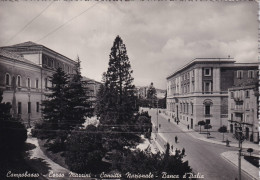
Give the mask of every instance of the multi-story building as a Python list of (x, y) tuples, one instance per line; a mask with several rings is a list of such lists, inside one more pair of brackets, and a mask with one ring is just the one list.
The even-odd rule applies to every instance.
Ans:
[[(258, 116), (258, 102), (259, 104), (258, 97), (259, 97), (257, 81), (257, 73), (252, 70), (244, 71), (240, 77), (240, 82), (244, 82), (240, 85), (235, 84), (232, 88), (229, 88), (229, 94), (228, 105), (229, 115), (228, 113), (229, 119), (229, 124), (228, 128), (230, 132), (235, 134), (236, 130), (243, 131), (244, 136), (246, 140), (257, 143), (259, 142), (259, 133), (258, 129), (259, 125)], [(242, 123), (241, 129), (239, 123)], [(250, 80), (255, 80), (253, 82)]]
[(26, 122), (31, 123), (41, 118), (41, 101), (45, 99), (44, 93), (48, 93), (47, 87), (50, 87), (51, 85), (49, 78), (54, 72), (56, 68), (61, 67), (66, 73), (70, 74), (74, 73), (74, 67), (76, 62), (42, 45), (31, 42), (24, 42), (26, 43), (17, 44), (12, 46), (0, 47), (0, 87), (3, 91), (3, 102), (8, 102), (12, 104), (12, 112), (14, 116), (19, 116)]
[(89, 98), (89, 99), (92, 103), (92, 107), (94, 107), (95, 106), (97, 94), (99, 90), (102, 83), (89, 78), (83, 76), (83, 79), (82, 80), (86, 82), (86, 92), (87, 90), (86, 94)]
[(184, 124), (189, 125), (190, 128), (197, 129), (198, 122), (203, 120), (207, 123), (211, 124), (214, 130), (223, 125), (228, 125), (228, 88), (232, 87), (236, 81), (239, 81), (239, 76), (241, 76), (241, 72), (250, 70), (257, 71), (258, 67), (258, 63), (236, 63), (232, 58), (197, 58), (176, 71), (174, 73), (167, 77), (167, 114), (175, 118)]

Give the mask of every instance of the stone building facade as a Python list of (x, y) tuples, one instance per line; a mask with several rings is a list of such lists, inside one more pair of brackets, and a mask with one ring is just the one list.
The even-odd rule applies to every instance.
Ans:
[(46, 47), (42, 45), (36, 44), (32, 42), (24, 42), (26, 43), (17, 44), (12, 46), (0, 47), (0, 87), (3, 91), (3, 102), (8, 102), (12, 104), (12, 111), (13, 115), (21, 117), (24, 122), (30, 124), (30, 125), (41, 118), (41, 101), (45, 99), (44, 93), (48, 93), (47, 87), (52, 86), (48, 78), (54, 73), (56, 68), (61, 67), (66, 73), (70, 74), (74, 73), (74, 67), (76, 62)]
[(202, 120), (212, 125), (214, 131), (223, 125), (228, 125), (228, 88), (231, 88), (237, 80), (234, 78), (238, 71), (245, 70), (251, 70), (256, 71), (258, 67), (258, 63), (236, 63), (232, 58), (197, 58), (176, 71), (174, 73), (167, 77), (167, 114), (177, 120), (193, 129), (198, 129), (198, 122)]
[(237, 74), (235, 83), (233, 87), (228, 89), (229, 97), (228, 102), (229, 120), (228, 129), (231, 133), (235, 134), (237, 129), (239, 131), (239, 124), (237, 123), (242, 123), (242, 129), (245, 139), (252, 142), (259, 143), (259, 133), (258, 126), (259, 128), (258, 109), (259, 99), (258, 84), (258, 72), (253, 70), (246, 71), (244, 70)]

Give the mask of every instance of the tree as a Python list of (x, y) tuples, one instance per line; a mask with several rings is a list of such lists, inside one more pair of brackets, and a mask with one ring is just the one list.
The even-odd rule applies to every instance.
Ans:
[(87, 82), (82, 80), (82, 78), (80, 70), (80, 60), (78, 56), (77, 58), (77, 62), (75, 66), (75, 74), (72, 74), (71, 80), (68, 83), (68, 87), (66, 91), (66, 96), (68, 104), (67, 107), (67, 111), (66, 118), (68, 121), (70, 127), (68, 128), (72, 129), (76, 126), (80, 126), (85, 122), (85, 118), (86, 116), (90, 117), (92, 116), (92, 112), (91, 105), (89, 98), (86, 94), (88, 90), (86, 87), (87, 83)]
[(247, 150), (248, 154), (249, 152), (251, 157), (251, 154), (254, 150), (252, 148), (248, 148)]
[(213, 127), (211, 125), (206, 123), (204, 127), (204, 129), (207, 129), (207, 137), (209, 137), (210, 133), (209, 134), (208, 129), (211, 129)]
[[(183, 162), (182, 156), (181, 154), (171, 155), (169, 153), (169, 145), (167, 145), (166, 151), (163, 155), (159, 152), (155, 154), (151, 153), (150, 149), (147, 149), (144, 151), (137, 150), (132, 152), (125, 153), (125, 156), (120, 160), (120, 164), (121, 164), (119, 169), (122, 174), (126, 174), (127, 172), (131, 172), (131, 174), (149, 174), (149, 172), (153, 172), (154, 176), (158, 176), (158, 177), (162, 176), (162, 172), (167, 172), (167, 174), (170, 174), (179, 175), (178, 179), (182, 179), (182, 178), (185, 173), (189, 173), (193, 171), (192, 170), (188, 164), (188, 161)], [(122, 177), (126, 179), (128, 178)]]
[[(67, 94), (69, 78), (67, 74), (60, 68), (58, 68), (54, 74), (50, 77), (50, 81), (52, 84), (52, 86), (47, 88), (49, 89), (51, 93), (50, 94), (46, 94), (47, 99), (42, 102), (43, 110), (43, 129), (39, 131), (44, 131), (46, 135), (45, 137), (49, 139), (55, 138), (59, 134), (55, 131), (51, 131), (54, 130), (63, 130), (68, 131), (69, 129), (69, 124), (67, 120), (68, 115), (70, 112), (68, 111), (68, 107)], [(64, 142), (64, 137), (67, 133), (64, 133), (64, 135), (62, 138)], [(46, 133), (45, 130), (51, 130)]]
[(127, 55), (127, 51), (125, 45), (122, 40), (118, 35), (113, 44), (109, 58), (109, 66), (107, 72), (103, 75), (104, 85), (100, 90), (98, 94), (97, 109), (96, 107), (97, 113), (100, 117), (100, 124), (105, 132), (106, 131), (111, 132), (106, 134), (106, 142), (111, 140), (112, 141), (116, 140), (118, 145), (116, 146), (120, 149), (127, 144), (127, 145), (131, 145), (132, 143), (131, 139), (136, 139), (135, 135), (132, 133), (125, 133), (127, 132), (131, 132), (132, 128), (131, 127), (135, 122), (134, 118), (136, 97), (134, 93), (135, 89), (135, 85), (132, 85), (133, 79), (131, 75), (133, 71), (132, 71), (129, 59)]
[(222, 126), (217, 130), (221, 133), (223, 133), (223, 143), (224, 141), (224, 133), (228, 132), (227, 131), (227, 127), (224, 125)]
[(206, 124), (205, 121), (201, 120), (203, 121), (199, 121), (198, 124), (200, 127), (200, 134), (201, 132), (201, 126), (204, 126)]
[(85, 130), (81, 130), (77, 129), (73, 131), (72, 132), (66, 144), (67, 148), (66, 147), (65, 161), (71, 171), (78, 173), (99, 173), (103, 171), (103, 165), (102, 158), (104, 154), (104, 152), (102, 146), (101, 135), (96, 127), (92, 125), (88, 125), (86, 129)]

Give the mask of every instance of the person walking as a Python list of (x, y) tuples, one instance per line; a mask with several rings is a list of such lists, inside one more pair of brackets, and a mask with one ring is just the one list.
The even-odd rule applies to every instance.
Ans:
[(183, 147), (182, 152), (183, 157), (185, 154), (185, 149)]
[(178, 137), (176, 135), (175, 137), (175, 143), (179, 142), (178, 141)]
[(189, 125), (187, 125), (188, 131), (189, 129)]

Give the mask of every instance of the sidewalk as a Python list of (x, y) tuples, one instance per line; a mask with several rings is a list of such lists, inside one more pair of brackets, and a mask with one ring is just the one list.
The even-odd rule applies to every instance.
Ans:
[[(253, 166), (247, 161), (243, 158), (243, 155), (241, 158), (241, 162), (242, 168), (246, 174), (247, 174), (252, 177), (254, 178), (252, 179), (258, 180), (259, 178), (259, 169), (257, 167)], [(221, 155), (222, 157), (237, 167), (238, 167), (238, 160), (237, 153), (239, 152), (235, 151), (226, 151), (228, 152), (223, 152)]]
[[(185, 125), (181, 122), (180, 121), (178, 125), (176, 124), (178, 123), (174, 122), (174, 119), (168, 116), (163, 113), (160, 113), (159, 115), (166, 119), (170, 119), (170, 122), (176, 125), (184, 132), (186, 132), (194, 138), (207, 142), (215, 144), (226, 145), (226, 142), (223, 142), (223, 134), (218, 132), (214, 132), (210, 131), (210, 138), (207, 138), (207, 136), (206, 131), (202, 131), (204, 130), (202, 126), (202, 129), (201, 134), (198, 132), (191, 129), (188, 130), (186, 125)], [(225, 141), (227, 137), (229, 141), (231, 141), (228, 146), (234, 147), (238, 147), (238, 141), (235, 139), (231, 137), (233, 136), (229, 133), (225, 133), (224, 138)], [(243, 149), (253, 148), (255, 151), (259, 151), (259, 146), (258, 144), (254, 144), (250, 142), (246, 141), (245, 140), (242, 144)]]
[[(170, 122), (173, 123), (180, 128), (183, 132), (188, 132), (189, 135), (196, 139), (215, 144), (226, 145), (226, 142), (221, 142), (223, 141), (223, 137), (222, 133), (216, 132), (210, 132), (211, 134), (211, 138), (207, 138), (207, 134), (201, 134), (191, 129), (188, 130), (186, 125), (182, 124), (181, 122), (177, 125), (177, 124), (174, 120), (163, 113), (160, 113), (161, 116), (166, 119), (170, 119)], [(247, 174), (253, 178), (251, 179), (259, 179), (259, 169), (248, 162), (242, 156), (241, 159), (241, 169)], [(221, 156), (226, 160), (237, 167), (238, 167), (238, 151), (228, 151), (221, 154)], [(259, 145), (248, 142), (244, 142), (243, 141), (242, 146), (244, 150), (248, 148), (253, 148), (255, 152), (254, 151), (254, 156), (260, 157), (259, 152)], [(236, 142), (230, 143), (230, 146), (234, 147), (238, 147), (238, 143), (237, 140), (233, 139), (231, 140), (232, 137), (228, 136), (228, 139)]]

